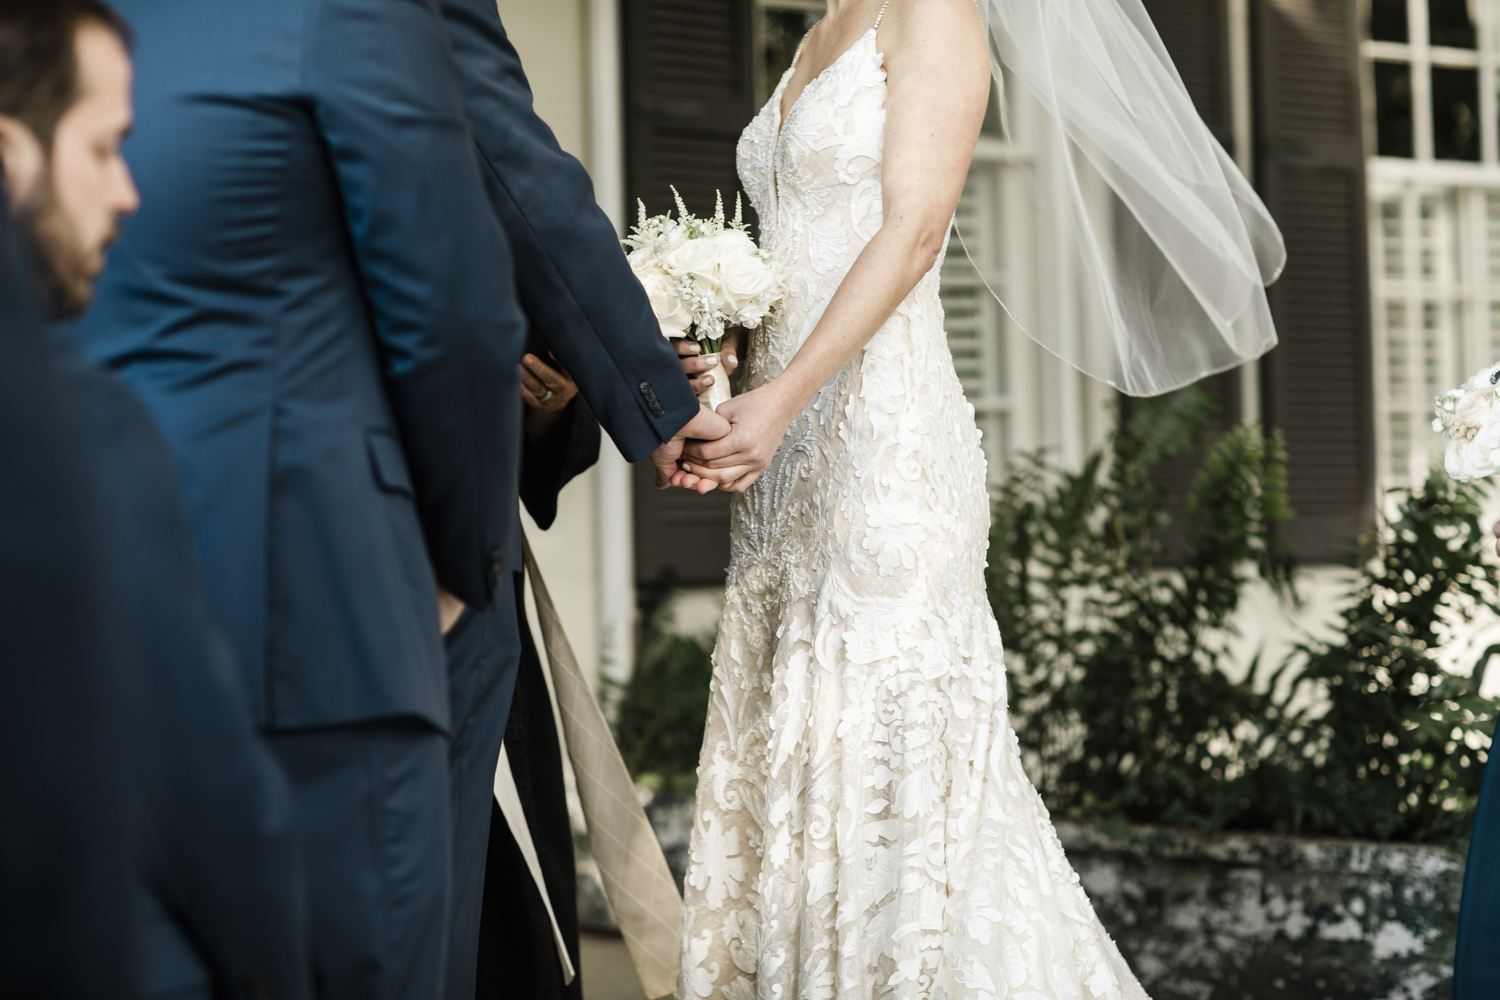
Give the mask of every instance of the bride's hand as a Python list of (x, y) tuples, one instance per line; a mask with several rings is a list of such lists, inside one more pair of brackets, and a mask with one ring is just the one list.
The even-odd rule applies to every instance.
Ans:
[(675, 339), (672, 342), (693, 392), (697, 394), (706, 390), (717, 378), (729, 378), (738, 367), (739, 347), (743, 331), (736, 329), (724, 338), (719, 359), (701, 357), (702, 348), (700, 343), (689, 338)]
[(730, 422), (731, 433), (715, 441), (692, 441), (684, 449), (680, 471), (673, 478), (673, 485), (690, 485), (690, 481), (706, 479), (718, 483), (722, 489), (739, 492), (749, 488), (770, 464), (792, 419), (798, 410), (773, 381), (759, 388), (720, 404), (716, 413)]

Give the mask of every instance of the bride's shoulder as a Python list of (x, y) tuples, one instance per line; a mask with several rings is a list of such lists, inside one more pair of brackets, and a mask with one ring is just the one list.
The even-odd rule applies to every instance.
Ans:
[(975, 0), (889, 0), (877, 29), (877, 42), (893, 75), (905, 68), (922, 69), (938, 66), (988, 80), (989, 70), (988, 47), (984, 38), (984, 26)]

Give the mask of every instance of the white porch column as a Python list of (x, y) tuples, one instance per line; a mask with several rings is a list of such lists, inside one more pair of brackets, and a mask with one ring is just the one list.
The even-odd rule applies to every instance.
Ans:
[[(595, 507), (598, 544), (598, 610), (600, 629), (600, 668), (603, 675), (621, 683), (629, 679), (633, 666), (636, 606), (633, 542), (632, 469), (605, 435), (597, 470)], [(625, 214), (623, 75), (621, 61), (620, 16), (618, 0), (588, 0), (589, 90), (589, 165), (597, 200), (618, 230), (623, 234)]]

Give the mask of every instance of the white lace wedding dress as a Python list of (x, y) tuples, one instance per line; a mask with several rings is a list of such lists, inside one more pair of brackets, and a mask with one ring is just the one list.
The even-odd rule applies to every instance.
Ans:
[[(679, 997), (778, 1000), (897, 998), (1047, 1000), (1146, 997), (1096, 918), (1021, 762), (1017, 740), (1009, 726), (1001, 640), (983, 588), (989, 509), (980, 437), (947, 348), (939, 295), (939, 262), (863, 349), (792, 424), (766, 475), (736, 500), (725, 613), (717, 643), (687, 883)], [(775, 378), (798, 350), (861, 250), (881, 226), (885, 75), (873, 28), (809, 86), (779, 123), (785, 78), (739, 142), (739, 174), (762, 223), (762, 239), (788, 267), (789, 296), (772, 321), (756, 333), (745, 372), (751, 388)]]

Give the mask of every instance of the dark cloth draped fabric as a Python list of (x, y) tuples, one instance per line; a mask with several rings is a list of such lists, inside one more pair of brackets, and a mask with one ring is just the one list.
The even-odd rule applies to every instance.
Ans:
[(46, 339), (31, 268), (22, 259), (4, 198), (0, 195), (0, 633), (5, 644), (0, 654), (0, 996), (18, 999), (89, 1000), (120, 995), (126, 972), (130, 858), (124, 758), (125, 720), (120, 717), (122, 675), (112, 636), (118, 618), (106, 575), (96, 571), (105, 537), (100, 489), (92, 474), (85, 416), (57, 370), (55, 352)]
[(1454, 1000), (1490, 1000), (1500, 996), (1500, 766), (1496, 762), (1498, 747), (1492, 743), (1483, 781), (1467, 858), (1457, 940), (1453, 994)]
[(563, 411), (541, 440), (527, 443), (523, 446), (520, 497), (531, 517), (542, 530), (550, 529), (556, 518), (558, 497), (563, 487), (575, 477), (598, 462), (602, 437), (599, 425), (580, 394)]
[[(539, 652), (526, 620), (523, 585), (519, 574), (514, 613), (521, 654), (503, 740), (553, 909), (576, 970), (580, 968), (573, 838), (566, 800), (561, 747)], [(491, 796), (478, 945), (474, 1000), (582, 1000), (582, 976), (565, 986), (548, 915), (526, 862)], [(558, 495), (565, 484), (598, 461), (601, 431), (581, 398), (576, 398), (541, 441), (527, 443), (523, 451), (521, 496), (537, 525), (545, 530), (555, 522)]]
[[(529, 628), (521, 628), (522, 652), (504, 743), (553, 909), (575, 969), (580, 969), (576, 877), (572, 831), (566, 801), (562, 756), (551, 702), (539, 655)], [(529, 869), (497, 805), (492, 804), (479, 945), (475, 1000), (582, 1000), (582, 974), (565, 986), (550, 920)], [(524, 594), (517, 590), (517, 614), (524, 621)]]

